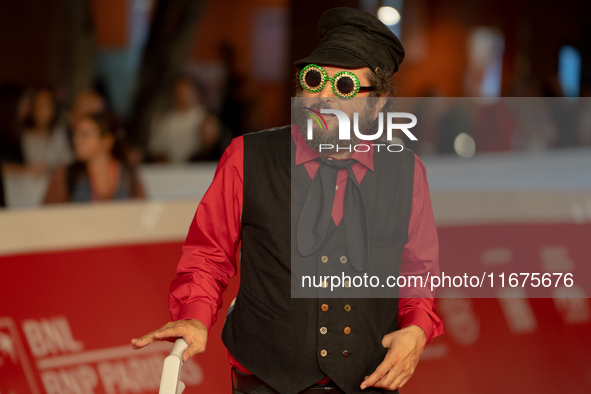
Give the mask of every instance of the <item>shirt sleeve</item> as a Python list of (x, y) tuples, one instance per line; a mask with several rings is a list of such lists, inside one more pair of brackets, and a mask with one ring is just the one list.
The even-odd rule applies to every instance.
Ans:
[[(431, 203), (425, 167), (421, 160), (415, 154), (415, 167), (412, 205), (409, 223), (409, 238), (403, 250), (401, 264), (401, 275), (419, 275), (425, 278), (429, 275), (439, 275), (439, 248), (437, 232)], [(443, 324), (436, 312), (433, 295), (427, 290), (417, 289), (410, 290), (422, 292), (418, 297), (416, 293), (412, 298), (400, 298), (398, 320), (400, 329), (411, 325), (416, 325), (422, 328), (426, 335), (428, 344), (431, 339), (444, 333)]]
[(212, 183), (199, 204), (182, 249), (182, 256), (178, 265), (176, 278), (171, 282), (169, 297), (169, 307), (172, 320), (195, 319), (204, 323), (208, 329), (216, 322), (218, 309), (222, 307), (222, 293), (227, 288), (228, 280), (237, 273), (236, 255), (239, 247), (241, 232), (241, 216), (243, 196), (243, 137), (238, 137), (233, 140), (220, 159)]

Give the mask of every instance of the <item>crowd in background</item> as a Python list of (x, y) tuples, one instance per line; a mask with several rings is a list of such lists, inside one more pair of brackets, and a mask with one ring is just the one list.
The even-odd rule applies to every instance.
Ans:
[(155, 117), (146, 148), (141, 148), (130, 142), (127, 136), (125, 123), (110, 110), (106, 98), (97, 90), (86, 90), (76, 94), (69, 106), (65, 106), (55, 89), (49, 86), (41, 86), (23, 91), (11, 85), (0, 88), (0, 158), (3, 176), (25, 176), (47, 179), (43, 203), (84, 202), (134, 198), (144, 198), (144, 191), (136, 168), (139, 163), (170, 163), (175, 164), (219, 159), (232, 137), (231, 133), (205, 105), (203, 99), (203, 90), (195, 80), (187, 75), (179, 75), (171, 89), (171, 105)]
[(233, 137), (290, 123), (289, 104), (297, 74), (292, 62), (308, 55), (318, 43), (317, 21), (326, 10), (335, 6), (357, 7), (378, 16), (380, 6), (399, 14), (386, 25), (402, 39), (406, 53), (404, 63), (392, 81), (408, 104), (403, 110), (417, 115), (418, 123), (413, 129), (417, 142), (400, 133), (397, 140), (421, 156), (442, 155), (469, 157), (485, 152), (535, 152), (591, 146), (591, 57), (589, 12), (572, 12), (588, 4), (580, 0), (569, 1), (569, 7), (539, 7), (535, 1), (522, 2), (509, 13), (494, 0), (446, 2), (434, 0), (412, 2), (344, 1), (321, 2), (247, 1), (228, 4), (218, 1), (49, 1), (36, 3), (16, 2), (0, 11), (0, 20), (10, 34), (0, 35), (6, 60), (0, 64), (0, 161), (1, 165), (0, 200), (11, 206), (35, 206), (42, 202), (95, 201), (144, 196), (155, 198), (152, 173), (191, 174), (180, 168), (184, 163), (218, 160)]
[(537, 152), (560, 148), (573, 148), (583, 146), (591, 146), (591, 98), (543, 97), (462, 98), (447, 98), (430, 96), (411, 100), (409, 111), (417, 116), (418, 122), (415, 131), (419, 141), (407, 141), (406, 146), (421, 156), (432, 154), (457, 154), (463, 156), (458, 147), (463, 138), (470, 138), (474, 152), (504, 152), (508, 151)]
[[(85, 90), (76, 95), (67, 107), (56, 90), (46, 85), (22, 91), (12, 86), (0, 88), (0, 157), (4, 176), (24, 176), (46, 178), (43, 203), (55, 203), (144, 198), (145, 193), (136, 168), (139, 163), (165, 163), (178, 164), (207, 160), (218, 160), (232, 138), (242, 133), (232, 129), (205, 105), (205, 90), (190, 75), (179, 75), (170, 90), (170, 103), (163, 112), (155, 116), (145, 148), (128, 141), (125, 123), (110, 111), (106, 98), (98, 90)], [(458, 136), (471, 136), (475, 152), (507, 151), (512, 150), (536, 151), (554, 148), (591, 145), (591, 99), (553, 98), (560, 95), (559, 90), (543, 92), (547, 97), (514, 99), (510, 98), (474, 98), (454, 99), (438, 97), (437, 89), (428, 89), (422, 97), (407, 102), (413, 105), (409, 110), (421, 121), (415, 132), (419, 141), (409, 141), (401, 136), (406, 146), (421, 155), (436, 154), (457, 154), (466, 157), (458, 146)], [(533, 96), (534, 92), (529, 89), (526, 93)], [(0, 199), (5, 199), (0, 189)]]

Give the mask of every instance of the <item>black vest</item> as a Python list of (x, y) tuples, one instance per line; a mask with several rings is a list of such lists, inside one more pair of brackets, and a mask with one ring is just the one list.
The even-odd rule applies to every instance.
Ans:
[[(311, 180), (303, 165), (295, 166), (294, 143), (291, 136), (290, 126), (244, 135), (244, 186), (242, 219), (241, 282), (235, 303), (228, 314), (222, 333), (223, 342), (237, 361), (281, 394), (296, 394), (328, 375), (348, 394), (378, 392), (371, 388), (361, 391), (359, 387), (365, 376), (370, 375), (383, 360), (387, 351), (381, 344), (383, 336), (397, 329), (398, 298), (327, 298), (291, 298), (291, 265), (307, 266), (316, 265), (320, 274), (327, 264), (337, 264), (354, 275), (355, 271), (346, 262), (346, 244), (341, 226), (332, 225), (326, 240), (316, 253), (305, 258), (293, 251), (297, 223)], [(370, 261), (390, 261), (390, 274), (395, 275), (399, 273), (402, 250), (408, 238), (408, 223), (412, 204), (414, 169), (414, 153), (408, 150), (397, 153), (383, 151), (373, 153), (374, 171), (368, 171), (360, 186), (366, 204), (370, 238)]]

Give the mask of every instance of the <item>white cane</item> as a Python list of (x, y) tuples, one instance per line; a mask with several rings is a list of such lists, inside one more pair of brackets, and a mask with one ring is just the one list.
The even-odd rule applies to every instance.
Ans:
[(172, 348), (170, 355), (165, 358), (163, 368), (159, 392), (159, 394), (180, 394), (184, 391), (185, 387), (184, 383), (180, 381), (181, 368), (183, 364), (182, 357), (184, 351), (188, 348), (188, 344), (183, 338), (179, 338), (175, 342)]

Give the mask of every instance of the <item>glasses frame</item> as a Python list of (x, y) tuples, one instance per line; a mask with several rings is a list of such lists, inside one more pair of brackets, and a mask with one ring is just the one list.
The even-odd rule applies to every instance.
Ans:
[[(361, 86), (358, 77), (353, 73), (349, 71), (341, 71), (335, 74), (332, 78), (328, 76), (325, 70), (320, 66), (316, 64), (308, 64), (299, 72), (299, 81), (302, 87), (307, 91), (311, 93), (316, 93), (322, 90), (326, 84), (327, 80), (331, 82), (331, 87), (334, 95), (342, 99), (349, 99), (354, 97), (361, 91), (375, 91), (375, 86)], [(354, 85), (354, 90), (347, 94), (342, 94), (336, 87), (339, 80), (344, 76), (352, 78)], [(321, 75), (321, 82), (319, 86), (315, 88), (310, 87), (306, 82), (305, 79), (306, 74), (312, 70), (318, 71)]]

